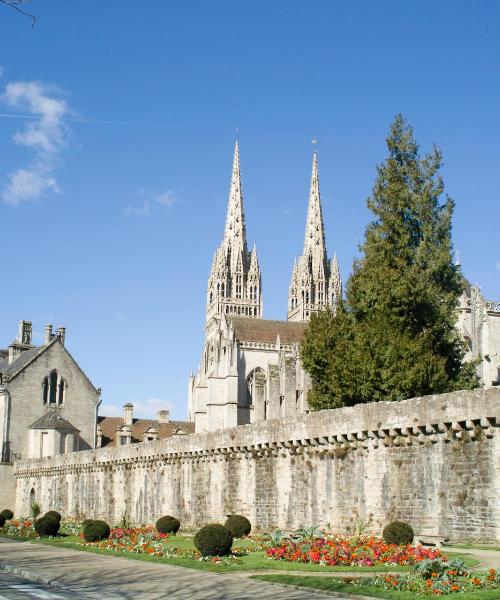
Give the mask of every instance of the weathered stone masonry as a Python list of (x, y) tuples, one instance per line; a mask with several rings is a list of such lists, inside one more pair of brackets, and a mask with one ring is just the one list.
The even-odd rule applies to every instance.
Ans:
[(30, 497), (41, 503), (42, 510), (55, 509), (70, 517), (102, 517), (114, 523), (126, 512), (133, 522), (150, 523), (163, 514), (174, 514), (185, 524), (197, 524), (221, 520), (229, 513), (245, 513), (258, 528), (280, 527), (285, 529), (316, 525), (335, 530), (344, 529), (353, 518), (372, 519), (374, 528), (379, 528), (390, 519), (401, 518), (409, 521), (419, 533), (445, 535), (453, 540), (478, 539), (500, 542), (500, 388), (423, 397), (395, 403), (384, 402), (326, 411), (159, 441), (117, 448), (107, 448), (16, 463), (15, 468), (17, 483), (16, 515), (29, 514)]

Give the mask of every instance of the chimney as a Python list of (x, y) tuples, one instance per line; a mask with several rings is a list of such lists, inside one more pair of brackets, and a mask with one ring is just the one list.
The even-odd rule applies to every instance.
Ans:
[(124, 425), (126, 425), (130, 427), (133, 425), (133, 404), (129, 403), (126, 403), (123, 407), (123, 415)]
[(59, 327), (57, 331), (57, 335), (59, 338), (63, 346), (65, 345), (65, 340), (66, 328), (64, 327)]
[(17, 342), (23, 345), (31, 345), (32, 337), (32, 322), (30, 321), (22, 320), (19, 322), (19, 326)]
[(157, 419), (159, 424), (165, 424), (170, 422), (169, 411), (170, 410), (161, 410), (159, 411), (158, 412), (158, 417)]
[(44, 339), (44, 343), (45, 345), (49, 343), (51, 341), (52, 337), (52, 324), (48, 324), (45, 326)]

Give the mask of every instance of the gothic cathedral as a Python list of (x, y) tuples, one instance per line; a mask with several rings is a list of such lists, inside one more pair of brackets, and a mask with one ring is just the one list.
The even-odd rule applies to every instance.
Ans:
[(262, 279), (255, 245), (250, 253), (247, 245), (238, 142), (235, 149), (225, 228), (222, 243), (215, 252), (208, 282), (205, 343), (201, 363), (196, 375), (190, 377), (188, 419), (195, 422), (195, 431), (200, 432), (308, 412), (307, 395), (310, 384), (299, 357), (299, 345), (311, 314), (330, 306), (334, 310), (342, 292), (341, 278), (336, 257), (330, 260), (327, 256), (320, 193), (317, 158), (314, 153), (303, 253), (295, 262), (290, 283), (287, 322), (262, 319)]

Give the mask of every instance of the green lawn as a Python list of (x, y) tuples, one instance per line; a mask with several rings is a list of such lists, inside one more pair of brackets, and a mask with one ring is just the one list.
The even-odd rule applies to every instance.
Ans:
[[(377, 573), (409, 571), (412, 567), (393, 565), (370, 567), (340, 566), (333, 567), (311, 564), (296, 563), (274, 560), (267, 558), (264, 551), (255, 551), (244, 554), (245, 549), (256, 545), (252, 540), (238, 540), (234, 543), (233, 550), (242, 550), (241, 564), (229, 565), (219, 564), (212, 564), (189, 557), (158, 557), (130, 552), (116, 552), (112, 550), (105, 550), (90, 546), (84, 546), (78, 536), (74, 535), (62, 536), (56, 538), (51, 538), (31, 540), (22, 539), (31, 543), (40, 543), (62, 547), (75, 550), (145, 561), (175, 565), (190, 568), (214, 572), (263, 571), (267, 570), (317, 572), (328, 572)], [(168, 538), (167, 545), (183, 549), (193, 549), (193, 537), (179, 535)], [(470, 566), (478, 565), (478, 561), (467, 556), (452, 553), (448, 553), (449, 558), (461, 558)], [(12, 536), (6, 536), (12, 540)]]
[[(475, 543), (465, 543), (461, 544), (450, 544), (451, 547), (467, 549), (490, 550), (500, 552), (500, 546), (496, 546), (487, 544)], [(443, 551), (447, 552), (446, 551), (446, 546), (443, 546)]]
[[(371, 596), (377, 598), (393, 600), (413, 600), (416, 598), (425, 598), (425, 596), (417, 596), (412, 592), (405, 592), (384, 590), (368, 584), (364, 585), (354, 585), (343, 582), (336, 578), (316, 576), (314, 577), (308, 577), (289, 575), (256, 575), (251, 578), (268, 582), (292, 585), (317, 589), (321, 590)], [(483, 591), (459, 593), (448, 596), (450, 599), (455, 598), (462, 600), (499, 600), (499, 590), (483, 590)]]

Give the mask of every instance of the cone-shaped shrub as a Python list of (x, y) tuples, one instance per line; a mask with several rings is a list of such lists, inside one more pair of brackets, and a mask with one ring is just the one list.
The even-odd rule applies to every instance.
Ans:
[(94, 542), (103, 540), (108, 538), (110, 534), (110, 529), (109, 525), (105, 522), (101, 520), (92, 520), (86, 524), (83, 530), (84, 539), (88, 542)]
[(251, 528), (251, 524), (249, 520), (244, 516), (240, 515), (230, 515), (223, 526), (230, 531), (235, 538), (241, 538), (246, 536), (250, 534)]
[(158, 532), (166, 534), (171, 533), (176, 534), (180, 527), (180, 521), (174, 517), (168, 515), (162, 517), (157, 520), (156, 524), (156, 528)]
[(55, 511), (47, 511), (49, 512), (45, 513), (45, 516), (50, 516), (54, 518), (60, 522), (62, 518), (61, 514), (59, 512)]
[(35, 527), (35, 531), (42, 537), (50, 536), (54, 536), (58, 533), (60, 526), (59, 521), (53, 517), (44, 515), (44, 516), (36, 520), (34, 525)]
[(383, 534), (383, 538), (386, 543), (402, 545), (409, 544), (413, 541), (414, 536), (414, 532), (411, 526), (407, 522), (394, 521), (385, 527)]
[(194, 538), (194, 544), (195, 546), (203, 556), (221, 556), (228, 555), (231, 550), (233, 540), (233, 536), (231, 532), (223, 526), (219, 524), (210, 524), (201, 528), (196, 534)]
[(11, 520), (14, 516), (13, 512), (9, 509), (4, 509), (0, 514), (6, 520)]

